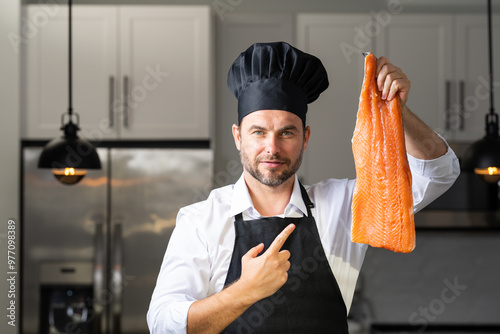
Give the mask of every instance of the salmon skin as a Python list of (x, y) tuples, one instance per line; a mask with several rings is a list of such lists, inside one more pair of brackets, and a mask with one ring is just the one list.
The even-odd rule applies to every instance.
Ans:
[(376, 81), (376, 57), (372, 54), (368, 54), (365, 58), (365, 72), (357, 116), (357, 120), (352, 140), (352, 147), (356, 170), (356, 181), (352, 205), (352, 223), (351, 238), (353, 242), (363, 243), (397, 252), (410, 253), (415, 247), (415, 233), (412, 188), (412, 179), (406, 153), (400, 102), (398, 96), (390, 101), (381, 99), (381, 93), (378, 89)]

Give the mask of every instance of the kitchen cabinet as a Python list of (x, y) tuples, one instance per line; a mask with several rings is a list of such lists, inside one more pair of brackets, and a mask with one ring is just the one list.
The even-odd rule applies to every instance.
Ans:
[[(455, 109), (451, 109), (456, 120), (452, 123), (453, 139), (464, 141), (475, 141), (485, 136), (485, 116), (489, 111), (490, 106), (489, 93), (488, 41), (487, 24), (486, 15), (456, 15), (456, 36), (457, 50), (455, 54), (456, 58), (456, 78), (455, 82), (462, 86), (463, 92), (457, 101), (456, 105), (460, 106), (458, 116)], [(500, 15), (493, 15), (492, 20), (492, 30), (494, 85), (494, 100), (498, 109), (500, 99), (500, 87), (499, 83), (500, 77)]]
[[(73, 9), (73, 98), (74, 112), (80, 114), (81, 136), (92, 140), (117, 139), (210, 139), (214, 106), (212, 13), (209, 6), (97, 6), (75, 5)], [(36, 30), (28, 40), (25, 47), (25, 93), (23, 138), (32, 139), (48, 139), (57, 135), (61, 122), (61, 115), (67, 110), (67, 47), (68, 21), (67, 7), (62, 4), (43, 16), (44, 7), (37, 5), (28, 5), (25, 9), (25, 22), (32, 22)], [(46, 21), (40, 23), (40, 17), (45, 17)]]
[[(49, 139), (58, 135), (61, 124), (61, 115), (67, 111), (68, 105), (68, 15), (67, 6), (61, 5), (53, 8), (45, 23), (40, 25), (25, 45), (25, 64), (23, 74), (25, 102), (22, 106), (23, 114), (23, 122), (22, 134), (23, 138), (40, 139)], [(104, 138), (117, 137), (106, 124), (110, 102), (109, 79), (117, 75), (116, 61), (117, 57), (117, 49), (116, 9), (108, 6), (99, 7), (73, 6), (73, 102), (74, 112), (79, 113), (81, 118), (80, 126), (84, 129), (80, 133), (83, 137), (86, 131), (100, 129)], [(25, 6), (24, 22), (33, 22), (44, 13), (43, 7), (36, 5)]]
[[(395, 64), (403, 69), (412, 83), (412, 87), (408, 106), (431, 127), (450, 141), (474, 141), (484, 136), (484, 118), (489, 109), (488, 85), (487, 22), (485, 15), (468, 14), (458, 15), (403, 14), (393, 16), (376, 41), (376, 45), (379, 55), (384, 55)], [(500, 36), (500, 16), (496, 14), (493, 18), (493, 36)], [(494, 42), (494, 57), (498, 58), (500, 54), (500, 45)], [(500, 69), (494, 67), (496, 78), (500, 73)], [(497, 89), (495, 93), (498, 100), (500, 93)]]
[(308, 147), (304, 154), (301, 178), (308, 184), (314, 183), (326, 178), (355, 178), (355, 169), (351, 146), (351, 139), (355, 125), (364, 70), (364, 58), (361, 52), (371, 50), (374, 43), (373, 38), (364, 38), (360, 32), (359, 28), (364, 30), (372, 21), (371, 15), (337, 14), (298, 14), (297, 19), (297, 48), (319, 57), (328, 72), (330, 86), (316, 101), (309, 105), (307, 116), (307, 122), (311, 128), (311, 135)]
[(453, 75), (452, 70), (453, 45), (452, 40), (453, 19), (451, 15), (399, 15), (392, 17), (389, 25), (382, 31), (377, 39), (377, 48), (378, 56), (384, 55), (394, 64), (403, 70), (412, 83), (408, 102), (408, 106), (428, 125), (441, 134), (445, 135), (445, 111), (447, 106), (448, 92), (446, 86), (447, 82), (451, 83)]
[(214, 100), (213, 54), (211, 15), (210, 6), (197, 7), (189, 6), (165, 6), (163, 7), (124, 7), (120, 8), (121, 56), (121, 74), (125, 87), (128, 78), (128, 96), (125, 100), (130, 102), (123, 112), (123, 138), (184, 138), (209, 139)]

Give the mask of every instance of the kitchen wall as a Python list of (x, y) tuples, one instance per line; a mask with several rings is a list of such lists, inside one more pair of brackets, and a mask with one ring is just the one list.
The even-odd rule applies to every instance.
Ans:
[[(0, 96), (1, 106), (0, 113), (1, 117), (0, 122), (0, 215), (0, 307), (0, 333), (9, 334), (16, 333), (17, 325), (19, 321), (19, 305), (17, 301), (19, 282), (15, 274), (15, 292), (11, 289), (11, 285), (7, 280), (7, 272), (14, 271), (8, 268), (7, 256), (8, 246), (8, 235), (12, 236), (12, 233), (8, 234), (9, 220), (19, 223), (19, 168), (20, 108), (20, 62), (19, 53), (15, 52), (6, 36), (13, 33), (19, 33), (20, 19), (20, 1), (0, 1), (0, 74)], [(10, 312), (7, 308), (11, 306), (11, 301), (16, 302), (14, 314), (16, 327), (9, 325), (7, 316)], [(20, 255), (18, 250), (20, 246), (19, 229), (16, 229), (16, 245), (15, 254), (11, 253), (8, 255), (15, 255), (16, 265), (19, 265)]]

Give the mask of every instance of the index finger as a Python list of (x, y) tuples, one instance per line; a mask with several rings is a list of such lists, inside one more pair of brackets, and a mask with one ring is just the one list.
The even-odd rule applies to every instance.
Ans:
[(377, 57), (376, 66), (376, 75), (378, 76), (383, 66), (387, 65), (385, 64), (390, 64), (390, 62), (386, 57), (382, 56), (378, 58)]
[(274, 252), (279, 252), (281, 248), (284, 244), (287, 239), (293, 231), (295, 229), (295, 225), (294, 224), (290, 224), (277, 236), (269, 247), (267, 251)]

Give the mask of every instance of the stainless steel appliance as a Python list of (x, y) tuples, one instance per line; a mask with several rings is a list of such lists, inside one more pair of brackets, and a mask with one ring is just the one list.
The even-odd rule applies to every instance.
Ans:
[(196, 201), (211, 188), (213, 151), (206, 149), (181, 149), (99, 148), (98, 152), (103, 166), (102, 170), (88, 171), (86, 176), (80, 183), (70, 186), (60, 184), (47, 170), (41, 170), (36, 167), (41, 148), (25, 146), (23, 150), (23, 214), (22, 333), (147, 333), (146, 314), (159, 269), (179, 208)]
[(92, 295), (93, 288), (92, 279), (92, 273), (93, 267), (91, 261), (81, 262), (73, 262), (69, 261), (57, 262), (45, 262), (40, 264), (40, 273), (39, 277), (40, 281), (40, 332), (45, 333), (65, 333), (69, 332), (85, 334), (95, 332), (91, 326), (98, 322), (90, 320), (96, 315), (93, 311)]

